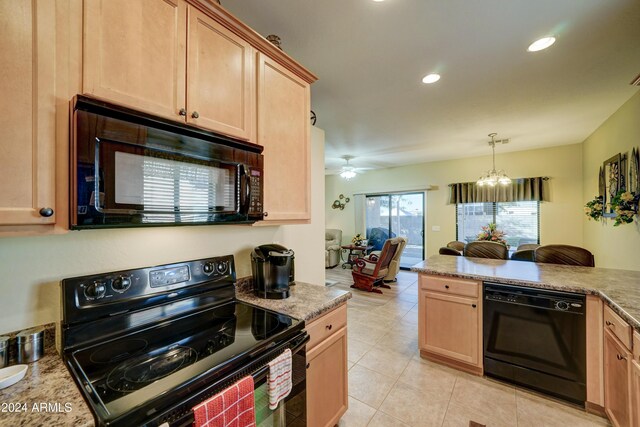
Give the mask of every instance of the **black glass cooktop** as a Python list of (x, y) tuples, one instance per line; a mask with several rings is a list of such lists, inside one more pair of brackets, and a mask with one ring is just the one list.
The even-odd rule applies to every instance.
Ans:
[(70, 356), (71, 362), (78, 371), (83, 387), (96, 406), (100, 407), (111, 417), (115, 417), (201, 376), (208, 375), (230, 365), (240, 364), (247, 354), (257, 351), (264, 345), (289, 337), (289, 333), (302, 328), (300, 321), (236, 301), (228, 303), (177, 319), (158, 324), (153, 327), (116, 339), (75, 351)]

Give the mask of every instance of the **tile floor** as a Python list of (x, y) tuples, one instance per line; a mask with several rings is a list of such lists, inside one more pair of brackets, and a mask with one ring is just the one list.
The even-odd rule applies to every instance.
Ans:
[(383, 289), (383, 295), (349, 289), (352, 282), (350, 270), (339, 267), (326, 270), (326, 279), (336, 281), (335, 287), (352, 291), (353, 297), (348, 303), (348, 357), (349, 379), (349, 409), (339, 423), (340, 427), (453, 426), (468, 427), (471, 420), (488, 426), (544, 426), (581, 427), (610, 425), (606, 419), (586, 413), (580, 409), (551, 400), (510, 385), (464, 373), (421, 359), (418, 352), (417, 331), (418, 312), (417, 301), (417, 274), (401, 271), (391, 290)]

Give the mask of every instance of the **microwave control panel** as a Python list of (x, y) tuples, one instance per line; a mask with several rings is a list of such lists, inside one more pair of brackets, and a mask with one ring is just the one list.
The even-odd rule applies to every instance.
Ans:
[(250, 173), (249, 178), (250, 193), (249, 206), (249, 215), (261, 215), (263, 211), (262, 198), (262, 179), (260, 170), (253, 169)]

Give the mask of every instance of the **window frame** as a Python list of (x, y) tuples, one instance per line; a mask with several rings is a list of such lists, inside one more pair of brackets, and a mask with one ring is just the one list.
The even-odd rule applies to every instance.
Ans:
[[(456, 203), (455, 208), (456, 224), (455, 239), (459, 241), (459, 230), (458, 213), (459, 205), (480, 204), (490, 204), (492, 209), (492, 222), (497, 224), (498, 228), (500, 226), (497, 222), (497, 207), (499, 203), (512, 203), (510, 202), (476, 202), (474, 203)], [(540, 201), (530, 201), (536, 203), (536, 218), (537, 240), (537, 244), (540, 244), (541, 237), (540, 234)], [(519, 201), (514, 202), (518, 203)]]

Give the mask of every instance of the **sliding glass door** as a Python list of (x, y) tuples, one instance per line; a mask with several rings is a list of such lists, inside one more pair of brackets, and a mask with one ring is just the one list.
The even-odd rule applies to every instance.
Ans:
[(399, 193), (395, 194), (371, 195), (366, 196), (366, 235), (370, 245), (374, 246), (373, 250), (381, 250), (382, 246), (387, 238), (399, 236), (407, 238), (407, 244), (400, 260), (400, 268), (409, 268), (424, 259), (424, 193)]

